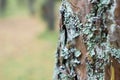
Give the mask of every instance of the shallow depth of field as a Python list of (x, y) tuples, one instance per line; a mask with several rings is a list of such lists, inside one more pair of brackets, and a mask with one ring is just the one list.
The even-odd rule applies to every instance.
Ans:
[[(43, 11), (41, 8), (45, 2), (46, 0), (35, 0), (34, 7), (35, 14), (34, 12), (34, 14), (30, 12), (29, 7), (30, 7), (28, 1), (30, 0), (6, 0), (5, 8), (2, 9), (4, 10), (0, 10), (0, 80), (52, 80), (52, 78), (55, 60), (55, 54), (58, 38), (58, 33), (59, 26), (58, 28), (59, 9), (58, 10), (60, 3), (61, 2), (55, 1), (54, 5), (56, 7), (54, 8), (55, 12), (55, 29), (51, 31), (48, 28), (49, 25), (42, 15), (43, 14), (42, 11)], [(1, 8), (1, 4), (0, 6)]]

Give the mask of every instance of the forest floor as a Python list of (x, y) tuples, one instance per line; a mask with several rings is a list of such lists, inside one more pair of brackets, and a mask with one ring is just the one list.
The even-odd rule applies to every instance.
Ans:
[(0, 22), (0, 80), (52, 80), (53, 69), (54, 67), (55, 52), (57, 40), (57, 32), (47, 32), (45, 25), (46, 26), (45, 22), (38, 20), (34, 18), (28, 17), (13, 17), (15, 18), (1, 19)]

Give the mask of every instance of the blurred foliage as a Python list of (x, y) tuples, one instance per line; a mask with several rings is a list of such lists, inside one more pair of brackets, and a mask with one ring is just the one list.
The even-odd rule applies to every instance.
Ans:
[[(23, 15), (28, 15), (29, 11), (28, 4), (29, 0), (5, 0), (7, 1), (6, 8), (4, 13), (3, 15), (0, 10), (0, 18), (1, 17), (6, 17), (14, 15), (19, 15), (17, 14), (22, 15), (25, 14)], [(35, 2), (34, 7), (37, 15), (39, 15), (41, 11), (41, 7), (45, 4), (47, 0), (35, 0)], [(54, 0), (56, 1), (54, 2), (58, 1), (57, 2), (61, 0)], [(26, 13), (27, 13), (28, 14), (26, 14)], [(1, 16), (1, 14), (2, 14), (2, 15)]]
[[(5, 11), (3, 15), (0, 16), (2, 17), (6, 17), (14, 15), (19, 15), (17, 14), (21, 15), (25, 14), (25, 16), (27, 12), (28, 13), (29, 12), (28, 3), (29, 0), (7, 0), (6, 10)], [(35, 3), (35, 7), (34, 5), (36, 12), (38, 10), (40, 6), (44, 1), (45, 0), (35, 0), (36, 2)]]

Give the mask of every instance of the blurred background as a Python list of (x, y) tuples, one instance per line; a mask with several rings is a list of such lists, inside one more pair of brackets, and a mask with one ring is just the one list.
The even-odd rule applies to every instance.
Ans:
[(59, 11), (60, 1), (62, 0), (0, 0), (0, 80), (52, 80), (53, 73), (54, 69), (55, 58), (55, 54), (58, 38), (59, 28), (58, 24), (59, 18)]

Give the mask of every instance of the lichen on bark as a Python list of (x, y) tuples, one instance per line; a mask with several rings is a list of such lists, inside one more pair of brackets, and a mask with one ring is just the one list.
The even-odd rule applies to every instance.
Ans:
[[(117, 25), (114, 19), (114, 16), (112, 16), (115, 9), (115, 0), (81, 0), (81, 2), (77, 0), (62, 0), (62, 4), (60, 10), (61, 18), (60, 30), (60, 34), (57, 51), (56, 54), (56, 64), (55, 71), (54, 80), (104, 80), (105, 76), (105, 66), (110, 63), (112, 63), (112, 61), (111, 57), (115, 59), (119, 62), (120, 62), (120, 49), (115, 47), (111, 45), (110, 38), (111, 35), (109, 31), (110, 28)], [(81, 8), (80, 4), (80, 2), (82, 6), (83, 5)], [(84, 11), (84, 12), (81, 11), (85, 10)]]

